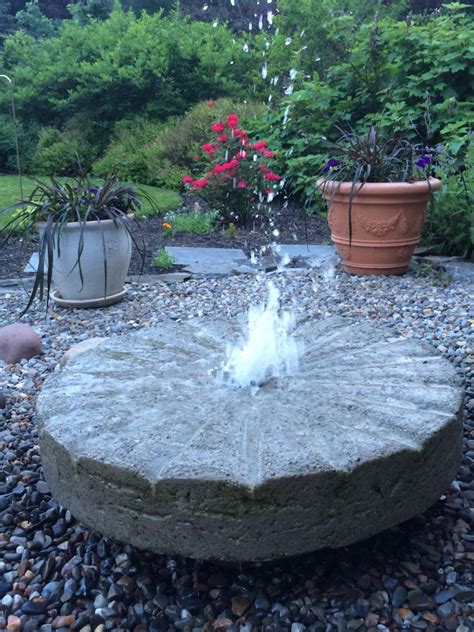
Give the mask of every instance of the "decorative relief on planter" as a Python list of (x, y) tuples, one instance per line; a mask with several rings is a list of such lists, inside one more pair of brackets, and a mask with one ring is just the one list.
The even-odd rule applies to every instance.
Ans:
[(120, 246), (117, 240), (107, 240), (105, 243), (105, 251), (106, 255), (114, 255), (119, 252)]
[(399, 261), (405, 261), (410, 259), (411, 257), (412, 252), (412, 248), (407, 247), (403, 247), (398, 250), (397, 256)]
[(400, 220), (401, 214), (399, 213), (387, 219), (383, 220), (368, 219), (359, 212), (354, 212), (354, 218), (364, 229), (368, 233), (378, 237), (382, 237), (395, 230)]
[(408, 220), (405, 213), (401, 213), (399, 217), (398, 227), (399, 231), (402, 235), (405, 235), (410, 232), (410, 224), (409, 226)]
[(337, 214), (331, 209), (328, 215), (328, 223), (331, 230), (333, 234), (337, 235), (338, 234), (344, 234), (347, 229), (348, 224), (348, 220), (344, 220), (343, 218), (337, 216)]

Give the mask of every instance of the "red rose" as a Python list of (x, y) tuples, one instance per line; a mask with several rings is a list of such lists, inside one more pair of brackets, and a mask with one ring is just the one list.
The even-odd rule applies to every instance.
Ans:
[(237, 184), (237, 188), (240, 189), (246, 188), (247, 184), (247, 183), (243, 181), (239, 181)]
[(211, 100), (207, 102), (208, 107), (214, 107), (215, 103), (215, 102)]
[(218, 142), (224, 142), (228, 140), (228, 135), (226, 134), (221, 134), (218, 138)]
[(182, 179), (182, 183), (184, 184), (188, 184), (192, 182), (193, 180), (193, 178), (191, 176), (187, 175)]
[(265, 149), (268, 145), (269, 144), (265, 141), (263, 140), (255, 143), (254, 142), (253, 148), (259, 151), (261, 151)]
[(281, 180), (281, 176), (278, 175), (270, 171), (268, 171), (264, 174), (264, 178), (273, 181), (277, 181)]
[(201, 189), (206, 187), (208, 183), (208, 178), (203, 178), (198, 180), (192, 181), (191, 186), (194, 188), (201, 188)]
[(238, 116), (234, 114), (229, 114), (227, 118), (227, 124), (230, 129), (234, 129), (237, 128), (239, 121)]
[(225, 124), (221, 122), (219, 122), (212, 125), (211, 124), (211, 129), (217, 133), (220, 134), (224, 131), (225, 127)]
[(272, 151), (263, 150), (263, 154), (266, 158), (270, 158), (274, 157), (274, 152)]

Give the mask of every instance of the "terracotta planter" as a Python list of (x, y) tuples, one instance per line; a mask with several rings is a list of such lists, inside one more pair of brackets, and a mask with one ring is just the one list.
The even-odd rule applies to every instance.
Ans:
[(357, 186), (352, 202), (352, 239), (349, 232), (349, 202), (352, 183), (346, 182), (318, 181), (317, 186), (322, 192), (328, 204), (328, 221), (335, 246), (342, 259), (345, 270), (350, 273), (371, 275), (390, 274), (400, 274), (406, 271), (415, 248), (419, 242), (424, 224), (427, 205), (432, 193), (441, 187), (441, 181), (430, 177), (429, 184), (426, 180), (409, 183), (367, 183)]

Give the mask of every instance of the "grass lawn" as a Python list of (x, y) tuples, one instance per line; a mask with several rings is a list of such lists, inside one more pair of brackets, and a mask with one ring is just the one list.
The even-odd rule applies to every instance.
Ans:
[[(170, 190), (147, 185), (137, 185), (138, 188), (143, 190), (153, 199), (159, 210), (160, 214), (175, 208), (180, 204), (181, 198), (177, 192)], [(20, 194), (19, 179), (17, 175), (0, 175), (0, 209), (7, 207), (14, 204), (20, 200)], [(33, 179), (27, 176), (23, 176), (23, 186), (25, 198), (27, 197), (35, 187), (35, 183)], [(155, 213), (150, 203), (144, 200), (141, 216), (147, 216)], [(4, 216), (0, 215), (0, 229), (8, 220), (8, 215)], [(38, 176), (38, 179), (43, 180), (48, 179), (42, 176)], [(67, 180), (67, 178), (58, 178), (58, 180)]]

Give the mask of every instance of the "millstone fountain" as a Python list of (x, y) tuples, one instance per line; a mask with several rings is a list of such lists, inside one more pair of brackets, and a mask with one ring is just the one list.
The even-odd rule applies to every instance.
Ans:
[[(271, 311), (254, 313), (250, 333), (260, 326), (261, 336), (250, 335), (248, 344), (230, 352), (225, 348), (242, 332), (238, 323), (216, 319), (163, 324), (157, 329), (146, 329), (125, 337), (111, 338), (76, 358), (47, 380), (37, 402), (44, 473), (53, 494), (82, 522), (104, 534), (156, 552), (233, 561), (268, 560), (356, 542), (424, 511), (442, 494), (456, 474), (461, 454), (461, 422), (462, 396), (453, 367), (424, 344), (366, 324), (352, 324), (341, 318), (300, 323), (290, 334), (291, 319), (278, 315), (275, 295), (270, 300)], [(265, 356), (265, 365), (252, 369), (255, 357)], [(270, 341), (265, 333), (272, 327), (276, 334)]]

